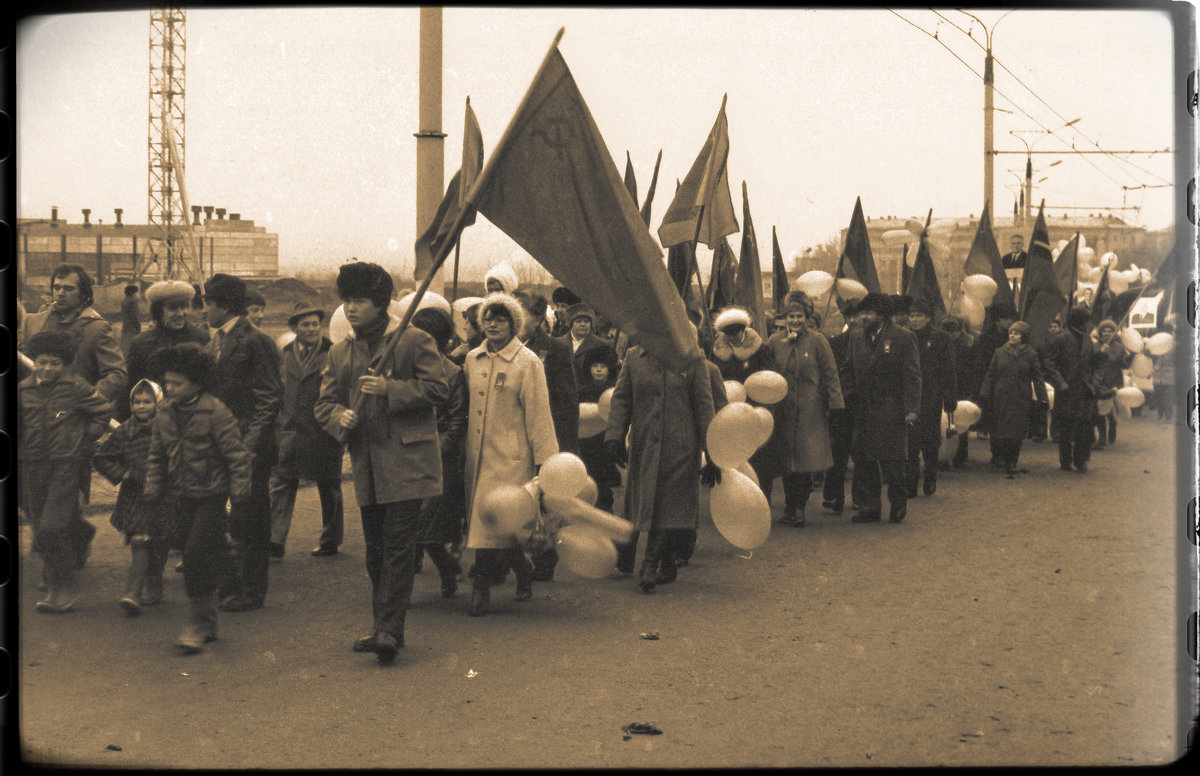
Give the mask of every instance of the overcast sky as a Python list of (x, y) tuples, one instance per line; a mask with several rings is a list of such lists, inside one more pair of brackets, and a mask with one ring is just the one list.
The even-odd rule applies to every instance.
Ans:
[[(659, 148), (664, 153), (651, 231), (656, 231), (675, 187), (698, 153), (727, 92), (730, 182), (739, 219), (741, 182), (746, 180), (763, 262), (770, 262), (770, 228), (775, 224), (785, 256), (828, 240), (847, 224), (857, 195), (868, 216), (964, 216), (980, 212), (983, 196), (983, 49), (956, 28), (973, 24), (964, 12), (921, 9), (877, 10), (621, 10), (456, 7), (444, 9), (443, 92), (446, 181), (459, 165), (464, 101), (469, 94), (490, 155), (559, 27), (566, 27), (560, 47), (621, 172), (629, 150), (643, 198)], [(306, 8), (191, 9), (186, 20), (186, 185), (190, 203), (225, 207), (279, 235), (281, 272), (334, 267), (352, 256), (411, 269), (415, 203), (419, 11), (415, 8)], [(108, 224), (120, 206), (127, 224), (146, 220), (149, 11), (34, 17), (20, 24), (17, 39), (18, 216), (47, 218), (52, 205), (74, 223), (85, 206)], [(1171, 111), (1174, 87), (1171, 20), (1159, 11), (1045, 11), (1021, 8), (995, 26), (997, 150), (1024, 150), (1013, 129), (1039, 149), (1177, 150)], [(1125, 218), (1155, 229), (1172, 223), (1175, 188), (1129, 188), (1173, 182), (1172, 155), (1113, 157), (1035, 155), (1035, 202), (1089, 209), (1138, 204)], [(464, 275), (478, 277), (489, 264), (519, 254), (519, 249), (481, 217), (463, 236)], [(995, 207), (1010, 212), (1025, 156), (999, 154), (995, 167)], [(971, 11), (991, 28), (1005, 11)], [(1076, 117), (1078, 124), (1048, 135)]]

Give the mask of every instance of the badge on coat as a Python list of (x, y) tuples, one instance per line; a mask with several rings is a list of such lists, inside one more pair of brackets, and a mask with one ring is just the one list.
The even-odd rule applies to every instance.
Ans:
[(506, 373), (498, 372), (495, 379), (494, 388), (498, 391), (503, 390), (506, 378)]

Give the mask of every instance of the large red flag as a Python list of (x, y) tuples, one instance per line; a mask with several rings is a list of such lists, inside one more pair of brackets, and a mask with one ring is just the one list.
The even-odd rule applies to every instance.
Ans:
[(627, 158), (624, 176), (624, 183), (636, 205), (637, 199), (637, 185), (634, 170), (629, 152), (627, 150)]
[(612, 159), (599, 130), (556, 44), (551, 48), (492, 156), (488, 160), (470, 198), (481, 212), (563, 283), (629, 335), (630, 339), (668, 364), (680, 367), (700, 352), (683, 304), (664, 266), (661, 251), (651, 236)]
[(856, 202), (846, 239), (845, 246), (839, 260), (835, 278), (847, 277), (856, 280), (866, 287), (869, 292), (880, 293), (881, 289), (872, 253), (860, 198), (856, 198)]
[(738, 268), (734, 290), (734, 303), (746, 309), (750, 316), (752, 326), (765, 338), (767, 334), (763, 302), (761, 269), (756, 235), (750, 214), (747, 184), (742, 182), (743, 205), (742, 236)]
[(640, 212), (644, 222), (649, 229), (651, 218), (651, 208), (656, 188), (662, 156), (661, 148), (657, 157), (652, 176), (652, 179), (647, 192), (645, 200)]
[(990, 276), (997, 283), (997, 291), (993, 298), (992, 304), (1004, 303), (1016, 310), (1016, 305), (1008, 277), (1007, 278), (991, 227), (990, 203), (985, 203), (978, 227), (964, 265), (964, 276), (979, 274)]
[(714, 250), (724, 236), (739, 231), (731, 199), (726, 172), (726, 164), (729, 151), (728, 127), (725, 112), (724, 98), (717, 119), (705, 143), (670, 205), (658, 230), (658, 235), (662, 246), (667, 247), (686, 241), (699, 241)]
[(484, 152), (480, 128), (468, 97), (466, 103), (461, 168), (452, 177), (442, 200), (429, 227), (415, 241), (415, 251), (425, 259), (417, 265), (431, 265), (436, 261), (444, 258), (457, 241), (463, 228), (475, 223), (475, 209), (468, 202), (468, 194), (482, 167)]
[(708, 308), (714, 315), (722, 309), (735, 303), (734, 290), (736, 279), (736, 260), (732, 250), (726, 239), (722, 237), (713, 253), (712, 264), (708, 290), (709, 302)]
[(1065, 294), (1065, 300), (1061, 322), (1065, 328), (1068, 311), (1072, 305), (1077, 287), (1078, 273), (1078, 255), (1079, 233), (1077, 232), (1069, 242), (1063, 248), (1054, 262), (1056, 278), (1059, 288)]
[(923, 235), (919, 241), (916, 258), (904, 293), (908, 295), (915, 303), (919, 300), (925, 301), (929, 306), (934, 321), (938, 321), (946, 314), (946, 310), (935, 268), (927, 244), (927, 237)]
[(785, 297), (789, 290), (789, 280), (777, 237), (776, 228), (772, 226), (772, 264), (773, 284), (772, 288), (773, 312), (777, 314), (782, 310)]
[(1032, 233), (1026, 266), (1022, 280), (1022, 301), (1020, 309), (1021, 319), (1030, 325), (1029, 342), (1036, 347), (1041, 345), (1052, 321), (1061, 313), (1066, 299), (1058, 285), (1044, 215), (1044, 201), (1039, 207), (1038, 216)]

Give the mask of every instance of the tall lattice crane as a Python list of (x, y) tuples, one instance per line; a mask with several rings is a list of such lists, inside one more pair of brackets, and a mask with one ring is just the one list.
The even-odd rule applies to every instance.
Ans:
[(193, 282), (202, 281), (202, 271), (195, 252), (184, 182), (186, 101), (185, 96), (186, 34), (184, 9), (173, 5), (162, 5), (150, 11), (148, 150), (148, 224), (160, 226), (159, 234), (148, 240), (139, 274), (156, 266), (162, 276), (172, 278), (185, 276)]

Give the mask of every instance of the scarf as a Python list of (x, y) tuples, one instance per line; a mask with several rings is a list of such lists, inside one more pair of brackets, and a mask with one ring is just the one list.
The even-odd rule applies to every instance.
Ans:
[[(362, 407), (361, 418), (358, 429), (363, 429), (368, 443), (377, 443), (385, 441), (390, 437), (390, 432), (387, 414), (387, 395), (365, 395)], [(383, 341), (390, 318), (386, 312), (381, 314), (371, 321), (359, 327), (352, 327), (356, 338), (367, 346), (368, 354), (373, 357)]]

